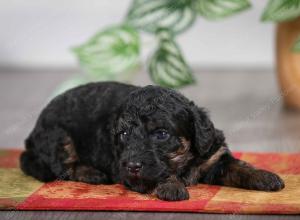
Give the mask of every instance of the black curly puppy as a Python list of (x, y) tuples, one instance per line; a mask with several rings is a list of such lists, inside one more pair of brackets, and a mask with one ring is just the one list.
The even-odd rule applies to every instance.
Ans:
[(21, 156), (21, 167), (24, 172), (42, 181), (51, 181), (57, 179), (79, 181), (95, 184), (105, 184), (122, 183), (130, 189), (142, 193), (154, 192), (161, 200), (184, 200), (190, 197), (185, 187), (199, 183), (215, 184), (256, 190), (271, 191), (276, 191), (284, 188), (284, 182), (276, 174), (263, 170), (257, 169), (247, 163), (234, 158), (227, 147), (222, 131), (215, 129), (212, 123), (205, 112), (183, 96), (172, 90), (154, 86), (140, 87), (110, 82), (104, 83), (93, 83), (78, 87), (68, 91), (52, 100), (42, 112), (32, 132), (26, 140), (26, 150)]

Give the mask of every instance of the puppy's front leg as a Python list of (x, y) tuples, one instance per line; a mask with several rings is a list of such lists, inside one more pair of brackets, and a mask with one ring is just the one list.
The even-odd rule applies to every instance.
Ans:
[(204, 182), (210, 184), (214, 184), (242, 188), (254, 190), (269, 191), (276, 191), (280, 190), (284, 188), (284, 183), (282, 179), (277, 175), (271, 172), (264, 170), (255, 168), (249, 164), (243, 161), (234, 158), (230, 155), (225, 155), (227, 156), (221, 158), (219, 162), (213, 167), (209, 170), (207, 174), (204, 178)]
[(155, 193), (159, 199), (169, 201), (174, 201), (185, 200), (189, 199), (189, 194), (183, 183), (178, 180), (176, 176), (170, 176), (165, 182), (161, 183), (159, 183), (154, 192), (156, 192)]
[(77, 164), (72, 168), (74, 169), (69, 169), (68, 171), (70, 175), (70, 180), (83, 182), (91, 184), (105, 184), (109, 183), (109, 181), (106, 174), (90, 166), (88, 166), (81, 164)]

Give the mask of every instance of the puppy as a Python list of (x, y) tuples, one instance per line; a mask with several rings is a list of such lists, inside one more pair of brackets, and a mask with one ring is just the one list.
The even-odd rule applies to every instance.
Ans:
[(92, 83), (72, 89), (53, 99), (41, 113), (33, 130), (25, 141), (26, 149), (21, 155), (20, 162), (23, 172), (45, 182), (60, 179), (83, 182), (93, 184), (109, 184), (120, 183), (132, 190), (142, 193), (155, 193), (159, 199), (171, 201), (184, 200), (190, 198), (186, 187), (199, 183), (214, 184), (255, 190), (270, 191), (277, 191), (284, 188), (284, 183), (280, 177), (273, 173), (256, 168), (245, 162), (234, 158), (228, 148), (222, 131), (216, 129), (204, 110), (180, 94), (172, 90), (155, 86), (140, 87), (112, 82)]

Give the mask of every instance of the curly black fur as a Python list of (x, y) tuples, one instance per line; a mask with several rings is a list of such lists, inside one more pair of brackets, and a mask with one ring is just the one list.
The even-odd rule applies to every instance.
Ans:
[(233, 158), (225, 143), (225, 139), (222, 132), (215, 128), (204, 110), (200, 108), (180, 94), (172, 90), (154, 86), (139, 87), (118, 83), (106, 82), (104, 83), (92, 83), (72, 89), (53, 99), (41, 113), (35, 127), (25, 142), (26, 150), (21, 156), (21, 167), (24, 172), (42, 181), (52, 181), (56, 179), (79, 181), (95, 184), (105, 184), (122, 183), (130, 189), (143, 193), (155, 192), (160, 199), (169, 200), (179, 200), (188, 199), (189, 196), (185, 186), (196, 184), (200, 182), (269, 191), (281, 190), (284, 186), (283, 181), (277, 175), (267, 171), (259, 170), (246, 163)]

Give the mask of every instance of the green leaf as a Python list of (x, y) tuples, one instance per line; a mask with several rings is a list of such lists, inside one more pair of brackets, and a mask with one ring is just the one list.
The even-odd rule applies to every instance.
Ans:
[(196, 13), (192, 6), (193, 0), (134, 0), (130, 8), (126, 19), (129, 24), (139, 29), (143, 30), (147, 32), (154, 33), (161, 28), (165, 28), (170, 30), (175, 34), (179, 33), (183, 31), (192, 25), (196, 17)]
[(112, 27), (108, 28), (92, 37), (89, 41), (78, 47), (73, 49), (79, 60), (81, 65), (86, 72), (90, 75), (96, 79), (101, 80), (115, 80), (119, 78), (121, 74), (134, 68), (138, 65), (140, 46), (140, 42), (138, 33), (135, 29), (127, 25), (121, 25), (123, 26)]
[(278, 22), (291, 20), (299, 16), (300, 16), (300, 0), (270, 0), (267, 5), (262, 16), (261, 20), (266, 21), (274, 21)]
[(298, 52), (300, 52), (300, 35), (299, 37), (295, 43), (293, 47), (293, 51)]
[(149, 72), (152, 79), (156, 84), (167, 87), (176, 88), (193, 83), (194, 81), (193, 74), (192, 76), (191, 70), (183, 58), (181, 52), (179, 48), (175, 42), (172, 35), (168, 31), (164, 30), (160, 30), (158, 33), (159, 40), (159, 44), (158, 48), (150, 59), (149, 66)]
[(215, 20), (230, 16), (240, 12), (247, 9), (251, 6), (250, 2), (247, 0), (195, 0), (195, 7), (197, 11), (201, 15), (207, 19), (210, 20)]

